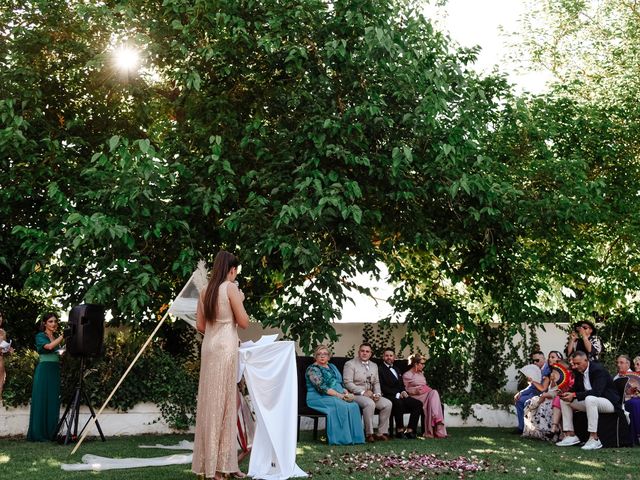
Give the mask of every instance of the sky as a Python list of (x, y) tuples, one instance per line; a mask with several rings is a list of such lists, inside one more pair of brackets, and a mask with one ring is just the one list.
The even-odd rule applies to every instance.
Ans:
[[(426, 13), (440, 28), (447, 31), (453, 39), (462, 46), (469, 47), (480, 44), (481, 48), (475, 68), (479, 73), (491, 73), (497, 64), (499, 70), (507, 73), (517, 92), (527, 91), (533, 93), (541, 93), (545, 91), (546, 83), (551, 77), (543, 72), (533, 72), (526, 74), (516, 73), (506, 60), (508, 49), (507, 39), (501, 31), (508, 32), (516, 31), (518, 27), (517, 19), (524, 11), (527, 0), (449, 0), (446, 6), (441, 8), (427, 8)], [(394, 309), (385, 301), (392, 293), (394, 287), (383, 280), (376, 282), (367, 276), (361, 275), (354, 278), (357, 283), (371, 287), (374, 291), (375, 300), (358, 293), (351, 293), (354, 303), (347, 302), (342, 311), (342, 319), (336, 322), (376, 322), (392, 314)], [(383, 271), (382, 279), (387, 275), (383, 265), (378, 265)]]
[(517, 92), (528, 91), (532, 93), (541, 93), (545, 91), (546, 83), (550, 78), (549, 74), (545, 72), (532, 72), (525, 74), (519, 74), (514, 71), (514, 67), (507, 62), (508, 45), (506, 36), (501, 31), (501, 27), (504, 33), (518, 31), (518, 19), (525, 11), (527, 0), (449, 0), (444, 8), (426, 6), (426, 13), (429, 18), (433, 18), (436, 24), (448, 32), (455, 41), (466, 47), (480, 45), (481, 49), (476, 66), (476, 70), (483, 73), (490, 73), (496, 65), (502, 71), (508, 73), (508, 77), (515, 86)]

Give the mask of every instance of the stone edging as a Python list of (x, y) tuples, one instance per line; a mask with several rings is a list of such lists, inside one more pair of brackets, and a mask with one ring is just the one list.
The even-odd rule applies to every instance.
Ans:
[[(158, 407), (152, 403), (138, 404), (127, 412), (121, 412), (106, 408), (98, 420), (105, 436), (152, 434), (185, 433), (171, 428), (162, 420)], [(473, 404), (473, 414), (466, 419), (462, 420), (460, 407), (452, 406), (445, 406), (445, 424), (450, 427), (517, 427), (514, 406), (508, 411), (488, 405)], [(0, 437), (26, 435), (29, 419), (29, 407), (7, 408), (0, 406)], [(80, 422), (80, 429), (89, 418), (89, 411), (87, 407), (81, 407)], [(310, 430), (314, 427), (312, 420), (306, 417), (301, 420), (301, 430)], [(97, 435), (97, 429), (93, 426), (90, 435)], [(324, 419), (320, 419), (320, 428), (324, 430)], [(194, 432), (192, 427), (188, 433)], [(61, 415), (65, 412), (62, 408)]]

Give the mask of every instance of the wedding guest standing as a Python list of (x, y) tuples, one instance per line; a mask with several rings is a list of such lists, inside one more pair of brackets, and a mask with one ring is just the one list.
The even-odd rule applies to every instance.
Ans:
[[(13, 350), (8, 349), (5, 353), (4, 349), (0, 348), (0, 400), (2, 400), (2, 391), (4, 387), (4, 383), (7, 378), (7, 373), (4, 366), (4, 356)], [(0, 310), (0, 342), (7, 341), (7, 334), (2, 327), (4, 324), (4, 314)]]
[(59, 420), (60, 402), (60, 357), (59, 352), (64, 337), (58, 334), (58, 316), (53, 313), (46, 313), (38, 326), (40, 331), (35, 336), (36, 351), (39, 355), (39, 360), (34, 373), (27, 440), (37, 442), (54, 440), (53, 436)]
[(238, 273), (239, 260), (230, 253), (222, 250), (216, 255), (211, 278), (200, 296), (197, 307), (196, 327), (199, 332), (204, 333), (201, 349), (201, 363), (197, 405), (192, 471), (198, 475), (221, 480), (229, 473), (237, 478), (247, 476), (239, 471), (237, 456), (237, 371), (238, 343), (237, 327), (246, 328), (250, 320), (243, 306), (244, 295), (234, 282)]
[[(0, 401), (2, 400), (2, 396), (4, 384), (6, 379), (6, 371), (4, 361), (4, 356), (13, 352), (12, 348), (9, 347), (5, 349), (0, 348)], [(4, 322), (4, 315), (2, 311), (0, 311), (0, 342), (7, 341), (7, 336), (6, 332), (3, 328)]]
[(403, 378), (406, 390), (412, 397), (420, 401), (423, 406), (425, 425), (424, 437), (429, 438), (447, 438), (447, 433), (444, 423), (444, 418), (442, 406), (438, 391), (428, 386), (423, 372), (426, 361), (424, 357), (419, 354), (414, 354), (409, 357), (410, 370), (404, 373)]
[(596, 326), (590, 321), (586, 320), (577, 323), (569, 335), (568, 342), (566, 346), (566, 352), (568, 357), (574, 353), (580, 351), (585, 352), (589, 361), (599, 361), (603, 348), (601, 339), (596, 334)]

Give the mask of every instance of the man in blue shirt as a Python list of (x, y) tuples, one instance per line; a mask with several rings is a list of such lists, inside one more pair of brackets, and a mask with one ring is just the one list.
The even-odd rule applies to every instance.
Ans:
[[(530, 381), (528, 386), (524, 389), (518, 392), (514, 397), (514, 401), (516, 409), (518, 423), (517, 432), (521, 435), (524, 429), (524, 413), (526, 402), (532, 398), (541, 394), (542, 392), (535, 383), (529, 379)], [(550, 369), (545, 360), (545, 354), (541, 351), (534, 351), (530, 357), (530, 362), (534, 365), (541, 369), (542, 377), (550, 375)]]

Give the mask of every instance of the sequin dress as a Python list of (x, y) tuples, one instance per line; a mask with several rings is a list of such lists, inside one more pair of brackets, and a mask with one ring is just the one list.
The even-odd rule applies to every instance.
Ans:
[(226, 281), (219, 286), (218, 294), (217, 317), (214, 322), (207, 321), (201, 348), (201, 363), (198, 393), (192, 471), (207, 478), (213, 478), (216, 472), (230, 473), (238, 471), (237, 452), (237, 409), (236, 405), (237, 387), (236, 383), (238, 346), (237, 328), (227, 293), (227, 288), (230, 282)]

